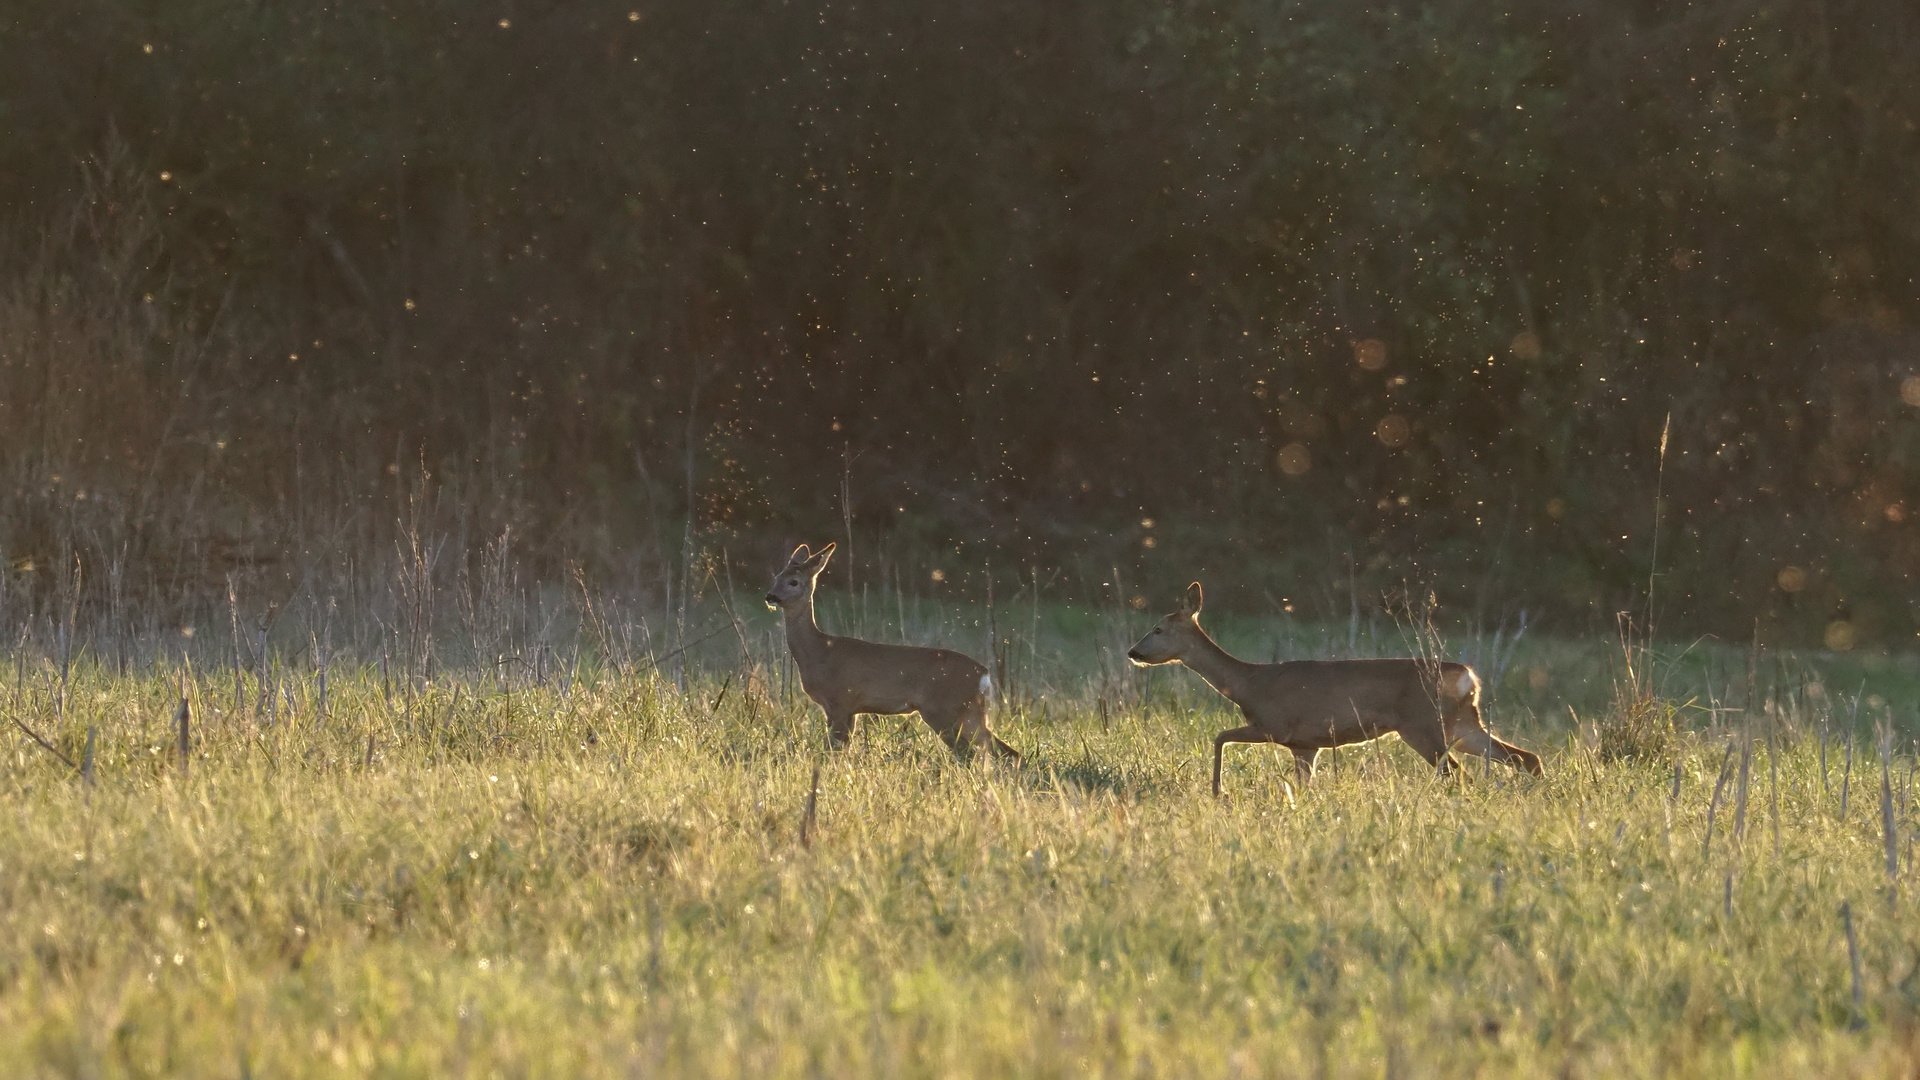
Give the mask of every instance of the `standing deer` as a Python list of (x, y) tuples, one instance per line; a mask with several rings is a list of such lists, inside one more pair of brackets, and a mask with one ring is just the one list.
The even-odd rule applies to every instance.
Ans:
[(764, 597), (769, 608), (783, 612), (787, 641), (805, 692), (825, 711), (831, 746), (843, 749), (851, 738), (856, 714), (895, 715), (916, 712), (955, 753), (968, 753), (980, 747), (1017, 762), (1021, 756), (987, 729), (986, 716), (993, 686), (987, 667), (952, 650), (870, 642), (825, 634), (815, 622), (813, 600), (817, 580), (836, 546), (831, 543), (814, 554), (804, 544), (796, 548)]
[(1277, 743), (1291, 750), (1300, 783), (1308, 782), (1319, 749), (1369, 741), (1393, 731), (1444, 774), (1455, 766), (1450, 752), (1455, 747), (1493, 760), (1514, 763), (1539, 776), (1543, 771), (1539, 756), (1494, 737), (1484, 727), (1479, 708), (1480, 680), (1470, 667), (1459, 663), (1419, 659), (1368, 659), (1261, 664), (1246, 662), (1227, 653), (1198, 624), (1204, 596), (1199, 582), (1191, 583), (1179, 609), (1165, 617), (1127, 653), (1138, 667), (1181, 663), (1201, 676), (1210, 686), (1240, 707), (1249, 724), (1220, 733), (1214, 740), (1212, 788), (1220, 796), (1222, 753), (1228, 743)]

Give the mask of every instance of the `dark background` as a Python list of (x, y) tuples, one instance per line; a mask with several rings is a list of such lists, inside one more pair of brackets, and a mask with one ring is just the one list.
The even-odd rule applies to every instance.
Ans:
[(425, 506), (475, 551), (502, 537), (532, 578), (670, 579), (700, 559), (755, 578), (788, 542), (854, 538), (854, 575), (939, 592), (1034, 568), (1063, 595), (1098, 593), (1115, 569), (1159, 602), (1194, 575), (1243, 608), (1409, 587), (1478, 617), (1528, 606), (1548, 622), (1586, 628), (1643, 603), (1651, 569), (1664, 631), (1895, 647), (1915, 634), (1916, 421), (1901, 384), (1920, 371), (1920, 8), (1906, 0), (1138, 3), (1126, 0), (474, 2), (245, 3), (229, 0), (0, 4), (0, 522), (9, 604), (45, 608), (65, 573), (165, 603), (222, 592), (226, 575), (377, 556)]

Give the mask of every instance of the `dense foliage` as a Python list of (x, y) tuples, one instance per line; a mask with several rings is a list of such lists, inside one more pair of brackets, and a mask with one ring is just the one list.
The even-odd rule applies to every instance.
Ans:
[(167, 582), (337, 536), (385, 537), (402, 479), (426, 469), (479, 533), (512, 526), (527, 552), (611, 569), (700, 548), (839, 534), (844, 490), (865, 551), (923, 571), (937, 550), (1170, 581), (1212, 572), (1284, 598), (1354, 557), (1356, 575), (1612, 618), (1649, 580), (1656, 485), (1664, 491), (1663, 618), (1694, 627), (1886, 643), (1912, 631), (1916, 430), (1901, 382), (1919, 371), (1920, 10), (1904, 0), (1163, 3), (687, 0), (242, 4), (224, 0), (80, 0), (0, 9), (0, 199), (13, 222), (0, 297), (0, 544), (10, 560), (48, 564), (66, 543), (121, 553)]

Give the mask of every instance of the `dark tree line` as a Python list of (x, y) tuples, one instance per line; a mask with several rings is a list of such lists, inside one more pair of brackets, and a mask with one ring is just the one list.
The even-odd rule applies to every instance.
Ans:
[(1866, 641), (1895, 642), (1915, 629), (1915, 409), (1920, 291), (1920, 10), (1903, 0), (1144, 3), (1127, 0), (928, 2), (408, 0), (352, 4), (81, 0), (0, 10), (0, 195), (9, 217), (0, 318), (0, 453), (8, 470), (0, 548), (43, 566), (66, 535), (133, 553), (157, 580), (185, 580), (318, 537), (379, 540), (421, 470), (482, 529), (512, 528), (529, 556), (608, 570), (679, 552), (683, 520), (736, 555), (841, 529), (844, 486), (857, 533), (897, 564), (1038, 562), (1166, 584), (1203, 571), (1245, 582), (1245, 603), (1304, 590), (1353, 555), (1356, 576), (1606, 618), (1646, 588), (1656, 487), (1665, 493), (1660, 586), (1670, 621), (1745, 635), (1762, 615), (1805, 637), (1843, 619)]

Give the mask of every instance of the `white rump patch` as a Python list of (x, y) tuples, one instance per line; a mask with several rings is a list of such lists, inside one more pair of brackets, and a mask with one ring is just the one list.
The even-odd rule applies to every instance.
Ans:
[(1455, 693), (1462, 698), (1470, 697), (1473, 693), (1476, 685), (1475, 675), (1469, 670), (1463, 670), (1459, 675), (1456, 681)]
[(980, 679), (979, 686), (979, 690), (982, 696), (989, 702), (993, 701), (994, 693), (994, 687), (992, 678), (990, 674), (983, 674)]

